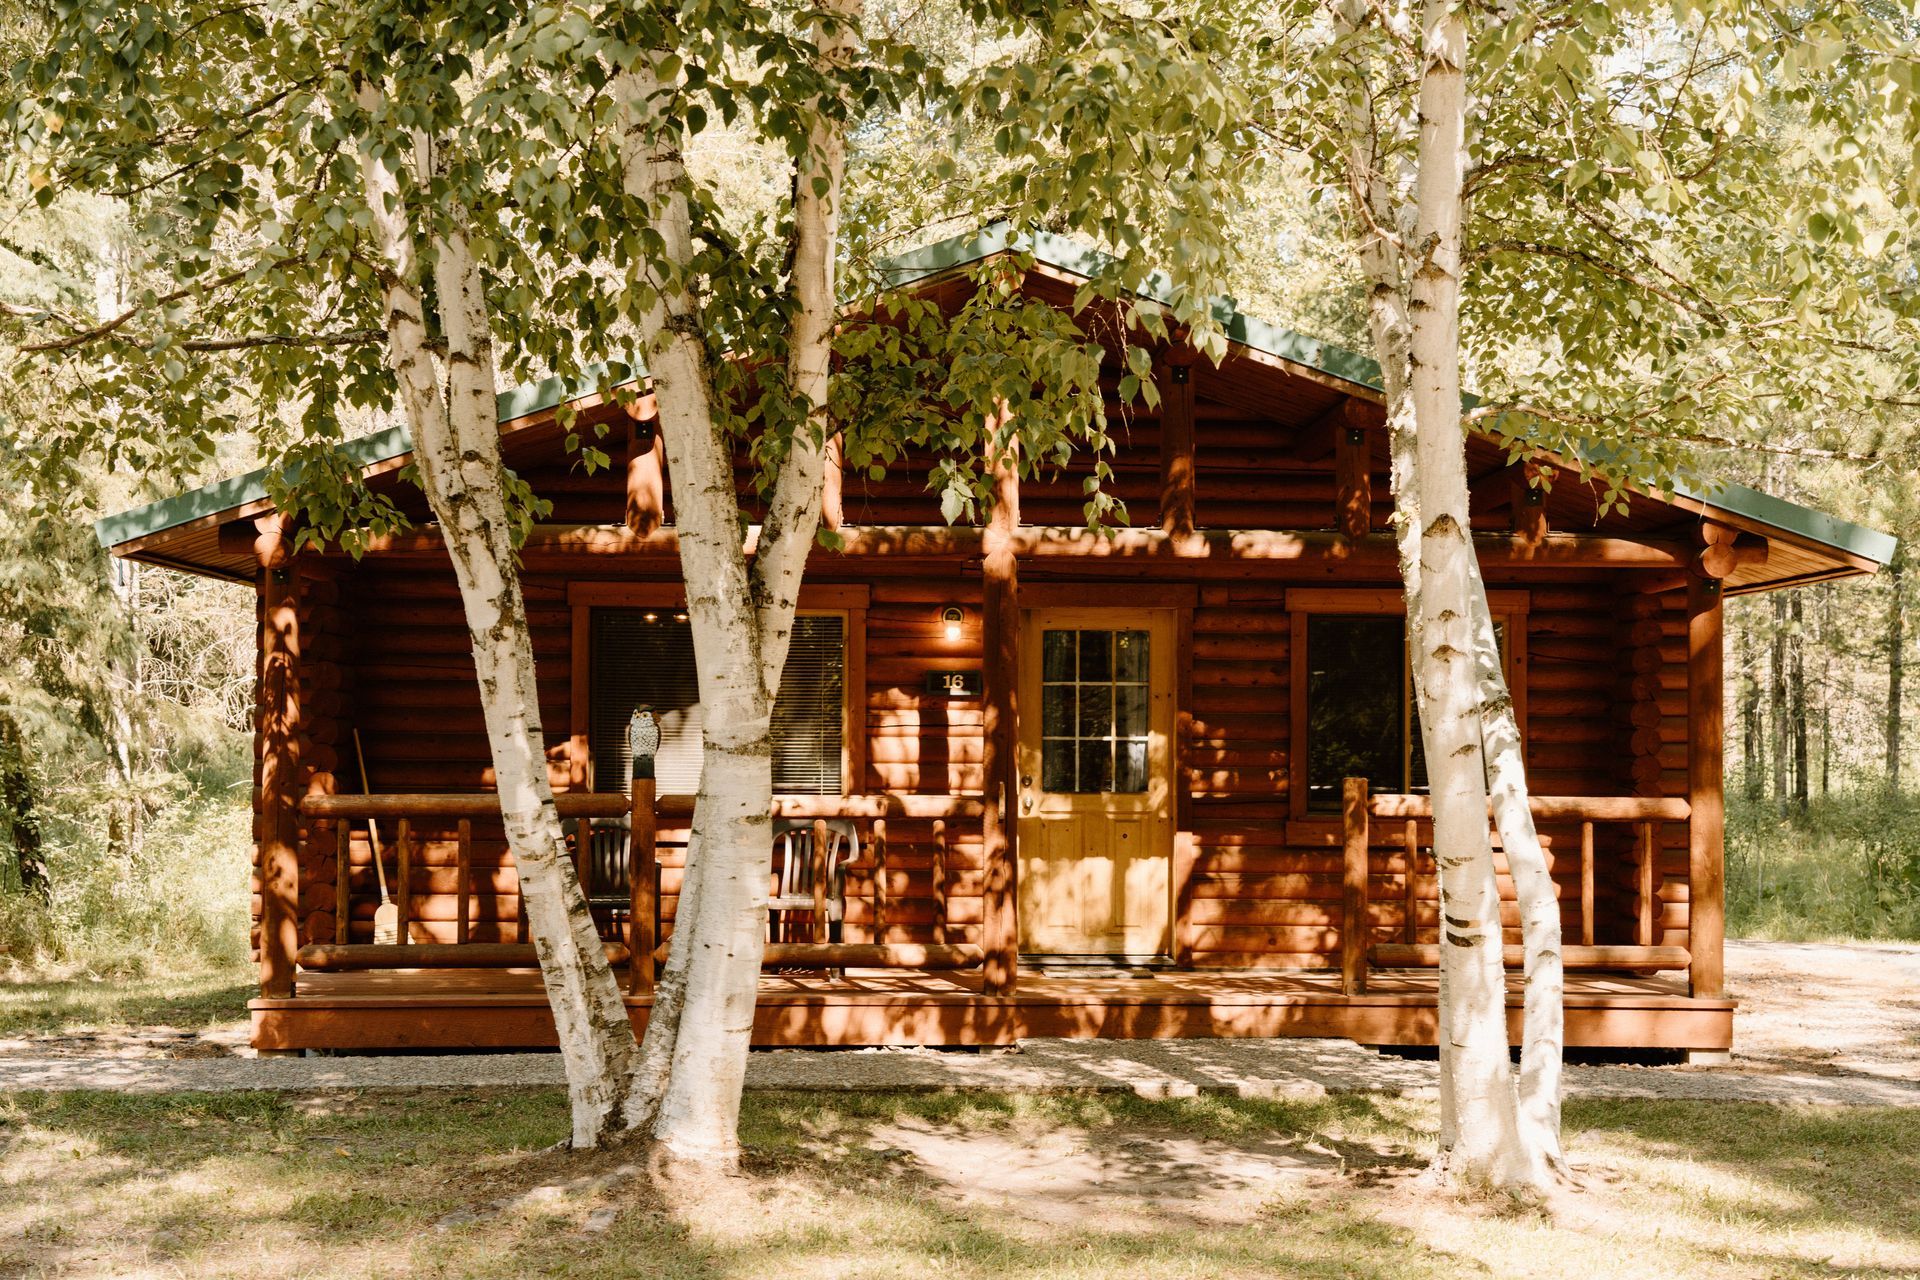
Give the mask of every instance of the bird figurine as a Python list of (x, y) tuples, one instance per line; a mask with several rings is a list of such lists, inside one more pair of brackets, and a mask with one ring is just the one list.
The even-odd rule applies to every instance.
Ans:
[(631, 759), (631, 777), (650, 779), (654, 777), (655, 756), (661, 741), (661, 732), (650, 705), (642, 704), (633, 710), (628, 729), (628, 737)]

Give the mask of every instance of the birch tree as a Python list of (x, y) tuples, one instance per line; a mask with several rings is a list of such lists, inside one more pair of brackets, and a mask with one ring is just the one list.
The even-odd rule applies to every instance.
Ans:
[[(1472, 427), (1504, 437), (1516, 464), (1541, 445), (1581, 462), (1608, 508), (1626, 503), (1628, 483), (1664, 484), (1711, 448), (1782, 448), (1767, 432), (1781, 410), (1834, 412), (1841, 423), (1882, 420), (1911, 397), (1920, 369), (1900, 355), (1915, 314), (1881, 249), (1912, 234), (1914, 174), (1900, 159), (1915, 134), (1915, 71), (1905, 19), (1850, 8), (1804, 20), (1755, 5), (1538, 7), (1487, 14), (1440, 4), (1335, 3), (1265, 11), (1253, 23), (1260, 62), (1246, 72), (1273, 90), (1265, 144), (1343, 200), (1385, 396), (1418, 713), (1433, 794), (1442, 905), (1440, 1168), (1465, 1180), (1541, 1188), (1560, 1166), (1561, 967), (1557, 899), (1528, 810), (1521, 747), (1467, 524), (1464, 435)], [(1523, 1058), (1517, 1083), (1507, 1067), (1500, 920), (1485, 816), (1489, 799), (1520, 902), (1525, 961)], [(1835, 430), (1791, 447), (1811, 457), (1872, 457)], [(1842, 351), (1871, 353), (1870, 368), (1835, 358)], [(1477, 396), (1462, 401), (1463, 370)]]
[[(955, 153), (991, 153), (1014, 193), (984, 206), (964, 183), (938, 216), (979, 220), (990, 213), (1085, 233), (1118, 251), (1085, 298), (1105, 297), (1149, 340), (1184, 322), (1206, 335), (1224, 240), (1189, 209), (1231, 190), (1210, 164), (1241, 111), (1213, 68), (1215, 35), (1097, 5), (960, 5), (954, 18), (994, 53), (939, 61), (916, 48), (912, 13), (867, 30), (858, 0), (812, 5), (549, 5), (523, 13), (463, 4), (129, 9), (101, 0), (62, 12), (38, 54), (15, 68), (5, 117), (47, 205), (79, 190), (125, 200), (153, 254), (125, 311), (95, 323), (51, 309), (14, 313), (29, 359), (75, 373), (75, 428), (19, 440), (51, 476), (89, 450), (162, 477), (204, 466), (215, 440), (249, 429), (276, 470), (270, 489), (306, 544), (353, 546), (405, 523), (392, 498), (367, 488), (335, 447), (348, 429), (393, 412), (412, 429), (415, 463), (465, 604), (501, 806), (567, 1067), (576, 1147), (641, 1132), (678, 1159), (729, 1164), (764, 935), (770, 787), (768, 730), (807, 556), (818, 541), (823, 456), (835, 435), (850, 466), (878, 473), (910, 451), (935, 459), (932, 481), (951, 520), (981, 514), (997, 459), (1032, 466), (1105, 448), (1099, 348), (1069, 315), (1018, 296), (1018, 261), (983, 270), (956, 315), (908, 298), (839, 308), (873, 290), (871, 277), (841, 281), (848, 207), (885, 219), (888, 200), (846, 192), (849, 131), (858, 123), (938, 122), (936, 144), (888, 156), (951, 173)], [(664, 437), (705, 713), (704, 771), (675, 934), (643, 1044), (637, 1045), (563, 848), (547, 775), (515, 546), (543, 506), (501, 462), (495, 397), (500, 385), (607, 362), (606, 395), (651, 395)], [(785, 180), (745, 209), (691, 163), (714, 134)], [(1175, 306), (1134, 311), (1122, 299), (1179, 245)], [(747, 546), (732, 471), (740, 453), (757, 463), (766, 513)], [(569, 442), (588, 469), (609, 462), (596, 434), (577, 428)], [(1122, 515), (1096, 486), (1089, 521)], [(1118, 129), (1134, 145), (1081, 158)]]

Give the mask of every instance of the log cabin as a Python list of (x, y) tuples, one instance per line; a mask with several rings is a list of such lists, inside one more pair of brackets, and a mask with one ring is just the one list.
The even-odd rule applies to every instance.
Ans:
[[(829, 472), (825, 517), (843, 546), (813, 554), (776, 719), (774, 901), (755, 1039), (764, 1045), (993, 1044), (1036, 1035), (1143, 1037), (1335, 1035), (1374, 1045), (1430, 1045), (1436, 1030), (1437, 889), (1417, 730), (1411, 722), (1381, 399), (1371, 361), (1223, 308), (1229, 351), (1217, 366), (1174, 344), (1155, 349), (1158, 408), (1111, 404), (1114, 483), (1132, 524), (1105, 537), (1084, 528), (1081, 459), (1027, 480), (1001, 475), (996, 506), (978, 527), (949, 527), (912, 459), (880, 479)], [(417, 524), (350, 557), (328, 546), (291, 553), (259, 472), (103, 519), (98, 534), (116, 556), (253, 585), (259, 618), (252, 1040), (261, 1051), (544, 1046), (555, 1040), (499, 822), (463, 612), (437, 529), (402, 474), (410, 443), (401, 427), (344, 446)], [(1736, 485), (1633, 494), (1605, 513), (1576, 462), (1471, 437), (1472, 526), (1524, 735), (1531, 790), (1562, 908), (1569, 1045), (1715, 1053), (1732, 1046), (1734, 1010), (1723, 976), (1723, 600), (1876, 571), (1893, 554), (1892, 538)], [(628, 414), (588, 374), (502, 394), (503, 454), (553, 511), (524, 544), (524, 580), (553, 785), (636, 1027), (644, 1024), (675, 912), (700, 751), (700, 710), (662, 453), (644, 410)], [(1067, 308), (1096, 261), (1072, 242), (988, 230), (892, 262), (893, 286), (951, 303), (986, 259), (1018, 252), (1027, 295)], [(589, 475), (564, 447), (559, 406), (622, 428), (627, 465)], [(628, 718), (645, 703), (662, 730), (653, 784), (629, 783)], [(1517, 911), (1501, 864), (1510, 965), (1518, 965)], [(397, 907), (397, 937), (375, 943), (375, 910)], [(743, 459), (742, 503), (758, 501)]]

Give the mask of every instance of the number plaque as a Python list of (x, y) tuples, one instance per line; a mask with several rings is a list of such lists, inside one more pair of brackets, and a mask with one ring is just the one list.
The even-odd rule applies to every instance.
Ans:
[(931, 696), (955, 699), (979, 698), (983, 692), (983, 674), (977, 670), (927, 671), (924, 675), (924, 691)]

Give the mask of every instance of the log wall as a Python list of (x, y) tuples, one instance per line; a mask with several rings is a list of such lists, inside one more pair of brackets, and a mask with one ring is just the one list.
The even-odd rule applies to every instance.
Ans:
[[(1343, 926), (1339, 819), (1293, 810), (1291, 586), (1398, 588), (1373, 568), (1277, 561), (1248, 566), (1244, 582), (1190, 572), (1176, 560), (1143, 565), (1126, 598), (1148, 601), (1163, 582), (1183, 612), (1174, 954), (1199, 968), (1325, 968), (1338, 966)], [(358, 791), (351, 730), (362, 734), (371, 789), (382, 792), (481, 791), (493, 786), (464, 618), (451, 572), (432, 555), (404, 554), (353, 564), (332, 557), (303, 578), (302, 787)], [(1646, 572), (1514, 567), (1489, 571), (1490, 586), (1527, 593), (1522, 688), (1530, 785), (1541, 795), (1686, 795), (1685, 593), (1645, 594)], [(922, 690), (926, 671), (982, 669), (980, 562), (871, 557), (810, 578), (864, 584), (868, 594), (851, 729), (864, 737), (855, 792), (981, 796), (985, 709), (978, 700), (932, 698)], [(1194, 517), (1198, 527), (1333, 528), (1338, 514), (1384, 529), (1390, 508), (1379, 430), (1334, 413), (1295, 430), (1203, 395), (1194, 406)], [(892, 818), (848, 880), (847, 941), (983, 943), (986, 867), (981, 821)], [(576, 680), (570, 581), (666, 579), (670, 566), (547, 556), (524, 579), (548, 753), (556, 788), (580, 776), (570, 753)], [(370, 941), (377, 890), (365, 823), (348, 833), (345, 922), (335, 861), (340, 833), (320, 821), (301, 829), (301, 941)], [(1437, 889), (1424, 826), (1410, 865), (1401, 828), (1374, 830), (1369, 872), (1369, 929), (1377, 942), (1436, 942)], [(458, 934), (457, 829), (449, 823), (410, 827), (405, 892), (413, 942), (453, 942)], [(522, 942), (517, 876), (497, 823), (473, 823), (467, 939), (476, 942)], [(849, 525), (940, 525), (924, 460), (904, 459), (880, 479), (847, 474), (842, 498)], [(618, 524), (624, 516), (623, 467), (591, 475), (555, 456), (514, 465), (553, 506), (553, 522)], [(1630, 829), (1596, 829), (1594, 942), (1637, 943), (1641, 882)], [(1113, 483), (1133, 525), (1153, 525), (1161, 495), (1160, 425), (1154, 414), (1113, 410)], [(1652, 944), (1686, 945), (1688, 849), (1684, 823), (1661, 827), (1653, 879)], [(1077, 461), (1020, 484), (1021, 517), (1027, 525), (1079, 525), (1089, 462)], [(1578, 825), (1544, 829), (1569, 939), (1583, 928)], [(660, 829), (661, 917), (670, 928), (684, 862), (685, 824), (666, 820)], [(1476, 461), (1495, 482), (1476, 492), (1476, 528), (1514, 520), (1498, 454)], [(1034, 580), (1056, 587), (1075, 578), (1071, 561), (1035, 565)], [(938, 611), (950, 603), (966, 610), (962, 638), (945, 640)], [(753, 476), (743, 463), (735, 477), (751, 511)], [(391, 865), (400, 831), (381, 826)], [(1507, 940), (1518, 942), (1517, 915), (1509, 902)]]

